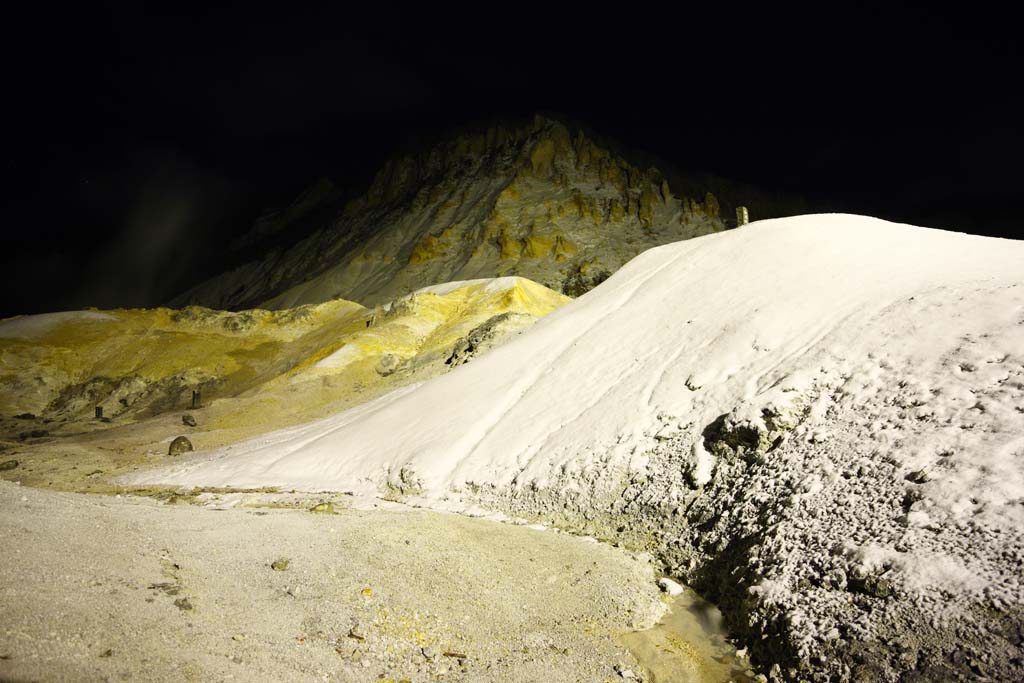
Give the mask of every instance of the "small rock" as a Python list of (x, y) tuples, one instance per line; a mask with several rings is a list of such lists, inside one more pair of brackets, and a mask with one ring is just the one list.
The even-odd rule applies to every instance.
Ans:
[(376, 368), (376, 372), (382, 376), (386, 377), (394, 373), (398, 368), (400, 364), (400, 359), (395, 355), (391, 353), (386, 353), (381, 358)]
[(246, 636), (243, 634), (236, 634), (231, 637), (233, 641), (240, 642), (244, 640), (245, 640)]
[(840, 568), (835, 568), (826, 573), (824, 579), (826, 583), (834, 588), (841, 590), (845, 589), (847, 585), (847, 577), (845, 572)]
[(236, 655), (231, 658), (232, 663), (241, 664), (244, 660), (239, 656)]
[(194, 449), (192, 444), (188, 438), (184, 436), (178, 436), (171, 442), (168, 453), (171, 457), (179, 454), (193, 451)]
[(917, 502), (923, 500), (924, 495), (920, 488), (913, 487), (909, 487), (906, 491), (902, 500), (902, 505), (907, 512)]
[(812, 432), (809, 438), (810, 443), (816, 444), (820, 444), (824, 443), (829, 440), (831, 436), (827, 430), (819, 429)]
[(197, 422), (193, 415), (189, 414), (184, 414), (182, 417), (182, 423), (186, 426), (193, 427), (197, 427)]
[(316, 505), (309, 509), (309, 511), (315, 513), (334, 514), (335, 510), (333, 504), (329, 502), (323, 502)]
[(112, 656), (113, 654), (113, 650), (111, 649), (107, 649), (98, 656), (101, 658), (108, 658)]
[(636, 674), (632, 670), (617, 664), (614, 668), (615, 672), (623, 679), (636, 679)]
[(435, 660), (438, 656), (437, 652), (434, 648), (430, 647), (421, 647), (421, 652), (426, 659), (431, 661)]
[(179, 594), (181, 590), (181, 586), (175, 583), (167, 582), (149, 584), (149, 589), (154, 590), (158, 590), (170, 596), (174, 596)]
[(926, 482), (930, 479), (929, 473), (924, 469), (909, 472), (905, 478), (912, 483), (922, 484)]
[(335, 651), (337, 655), (343, 658), (355, 661), (360, 660), (361, 654), (358, 649), (358, 645), (339, 639), (335, 643)]
[(15, 419), (26, 420), (32, 420), (36, 419), (36, 415), (30, 412), (26, 412), (14, 416)]
[(274, 571), (285, 571), (288, 567), (290, 560), (286, 558), (280, 558), (272, 562), (271, 567)]
[(366, 639), (366, 633), (363, 627), (360, 622), (355, 622), (351, 627), (348, 633), (348, 637), (361, 641)]
[(683, 589), (681, 585), (666, 577), (664, 577), (658, 580), (658, 584), (662, 591), (673, 597), (682, 593)]
[(14, 459), (11, 459), (0, 463), (0, 471), (8, 471), (17, 468), (20, 464), (18, 460)]
[(849, 579), (848, 584), (850, 590), (874, 597), (881, 598), (886, 598), (890, 596), (892, 592), (891, 584), (888, 580), (872, 575), (859, 579)]
[(180, 609), (184, 611), (188, 611), (194, 609), (188, 598), (181, 598), (174, 601), (174, 605)]

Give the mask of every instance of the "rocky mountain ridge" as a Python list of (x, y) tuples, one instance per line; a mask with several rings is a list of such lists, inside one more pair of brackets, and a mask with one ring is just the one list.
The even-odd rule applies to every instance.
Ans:
[(251, 233), (235, 242), (250, 249), (266, 236), (280, 235), (290, 221), (315, 219), (320, 225), (290, 247), (278, 240), (261, 256), (196, 286), (170, 302), (174, 306), (197, 304), (220, 309), (281, 308), (342, 298), (371, 306), (439, 282), (516, 275), (526, 277), (574, 297), (585, 292), (635, 255), (651, 247), (733, 227), (736, 205), (754, 205), (757, 218), (792, 211), (776, 200), (727, 181), (671, 178), (656, 167), (638, 167), (582, 131), (539, 115), (523, 126), (495, 125), (472, 134), (456, 136), (421, 153), (404, 156), (385, 163), (364, 195), (341, 205), (336, 190), (322, 180), (284, 210), (263, 215)]

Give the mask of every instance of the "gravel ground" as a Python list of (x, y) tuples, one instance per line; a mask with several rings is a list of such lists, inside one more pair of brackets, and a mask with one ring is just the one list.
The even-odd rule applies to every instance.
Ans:
[(563, 534), (380, 503), (385, 509), (335, 508), (335, 514), (315, 514), (302, 509), (235, 507), (230, 509), (162, 504), (152, 499), (51, 492), (0, 482), (0, 535), (5, 539), (0, 571), (0, 681), (378, 681), (622, 681), (621, 671), (640, 668), (617, 638), (623, 632), (652, 625), (665, 609), (649, 562), (615, 548)]

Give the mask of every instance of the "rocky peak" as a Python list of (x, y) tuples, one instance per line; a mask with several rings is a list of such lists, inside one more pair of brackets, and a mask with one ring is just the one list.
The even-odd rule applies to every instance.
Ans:
[(725, 186), (727, 196), (721, 197), (701, 183), (673, 185), (658, 168), (636, 166), (583, 132), (557, 120), (538, 115), (523, 125), (496, 125), (448, 139), (425, 150), (391, 159), (378, 171), (367, 192), (323, 220), (323, 225), (308, 237), (286, 249), (279, 249), (199, 286), (175, 300), (176, 304), (196, 303), (219, 308), (265, 307), (276, 308), (343, 298), (371, 305), (438, 282), (519, 274), (563, 292), (582, 293), (646, 248), (731, 227), (731, 207), (745, 202), (744, 191)]

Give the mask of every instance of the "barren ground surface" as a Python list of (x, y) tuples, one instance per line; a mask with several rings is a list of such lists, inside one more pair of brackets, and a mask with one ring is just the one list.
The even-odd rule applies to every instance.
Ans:
[[(338, 497), (334, 515), (298, 509), (244, 507), (258, 502), (259, 496), (223, 496), (233, 509), (163, 504), (151, 499), (49, 492), (3, 482), (0, 486), (0, 534), (5, 540), (0, 572), (0, 679), (4, 681), (195, 681), (252, 680), (351, 681), (399, 680), (580, 681), (621, 680), (615, 665), (636, 666), (616, 636), (629, 629), (650, 625), (664, 608), (649, 564), (615, 548), (565, 535), (461, 516), (418, 511), (381, 502), (386, 509), (347, 509)], [(271, 564), (284, 558), (288, 566), (279, 572)]]

